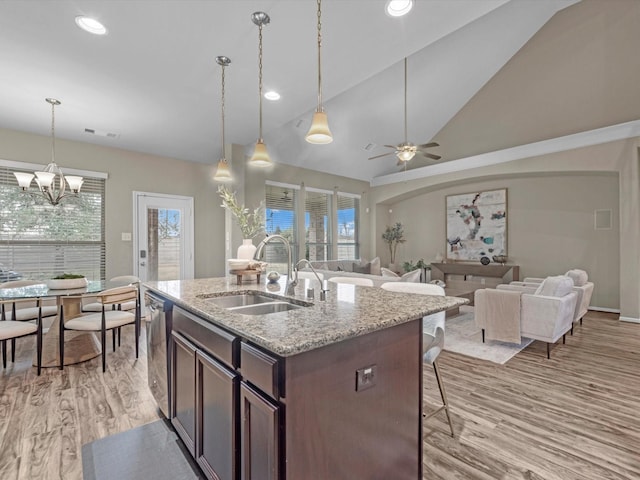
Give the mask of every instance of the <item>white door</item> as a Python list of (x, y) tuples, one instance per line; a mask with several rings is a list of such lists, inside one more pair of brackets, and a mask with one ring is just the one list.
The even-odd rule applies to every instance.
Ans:
[(155, 281), (185, 279), (192, 279), (194, 275), (194, 242), (193, 197), (188, 197), (142, 192), (133, 192), (134, 198), (134, 227), (135, 237), (133, 242), (134, 246), (134, 274), (143, 281)]

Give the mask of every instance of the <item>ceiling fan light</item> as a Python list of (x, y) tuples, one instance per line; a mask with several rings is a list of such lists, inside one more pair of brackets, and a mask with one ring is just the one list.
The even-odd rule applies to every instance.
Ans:
[(262, 168), (271, 166), (272, 162), (270, 158), (265, 145), (262, 139), (257, 141), (252, 157), (249, 159), (249, 164), (253, 166)]
[(333, 142), (333, 137), (329, 128), (327, 114), (323, 111), (316, 111), (313, 116), (310, 128), (305, 138), (308, 143), (317, 144), (327, 144)]
[(411, 160), (414, 156), (416, 152), (409, 150), (402, 150), (396, 153), (398, 159), (403, 162), (407, 162)]

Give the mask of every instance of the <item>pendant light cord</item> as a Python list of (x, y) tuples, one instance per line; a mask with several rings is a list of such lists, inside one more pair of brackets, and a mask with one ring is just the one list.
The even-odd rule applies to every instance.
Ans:
[(262, 23), (258, 25), (259, 29), (259, 54), (258, 58), (259, 74), (259, 142), (263, 143), (263, 138), (262, 107), (262, 62), (263, 58), (262, 45)]
[(404, 138), (405, 145), (408, 141), (407, 122), (407, 59), (405, 56), (404, 61), (404, 134), (405, 140)]
[(318, 33), (317, 37), (318, 49), (318, 105), (317, 110), (318, 112), (322, 111), (322, 99), (321, 66), (321, 45), (322, 41), (321, 30), (321, 0), (317, 0), (317, 7), (318, 5), (317, 14), (317, 29)]
[(51, 133), (52, 138), (51, 149), (51, 163), (55, 163), (55, 103), (51, 103), (52, 112)]
[(221, 86), (221, 116), (222, 122), (221, 121), (222, 144), (222, 154), (221, 158), (224, 159), (225, 157), (225, 65), (222, 65)]

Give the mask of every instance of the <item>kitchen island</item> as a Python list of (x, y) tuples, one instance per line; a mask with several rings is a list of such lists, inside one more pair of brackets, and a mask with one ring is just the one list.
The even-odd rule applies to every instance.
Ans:
[[(286, 276), (277, 282), (236, 286), (234, 279), (224, 278), (146, 283), (148, 289), (173, 304), (170, 350), (170, 419), (189, 451), (209, 478), (242, 479), (422, 479), (422, 317), (467, 303), (466, 299), (394, 293), (377, 288), (331, 283), (326, 301), (306, 300), (304, 281), (296, 289), (296, 296), (285, 297)], [(258, 293), (294, 304), (296, 308), (271, 314), (248, 315), (216, 305), (215, 298)]]

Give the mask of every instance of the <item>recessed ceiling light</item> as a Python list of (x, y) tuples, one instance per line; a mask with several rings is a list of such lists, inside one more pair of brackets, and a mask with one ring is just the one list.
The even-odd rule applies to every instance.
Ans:
[(264, 97), (268, 100), (275, 101), (280, 99), (281, 97), (279, 93), (275, 91), (268, 91), (264, 93)]
[(92, 18), (84, 16), (77, 16), (75, 19), (76, 24), (82, 29), (90, 33), (97, 35), (106, 35), (107, 31), (106, 27), (98, 21)]
[(414, 2), (413, 0), (388, 0), (386, 6), (386, 10), (387, 14), (393, 17), (397, 17), (405, 15), (412, 9)]

